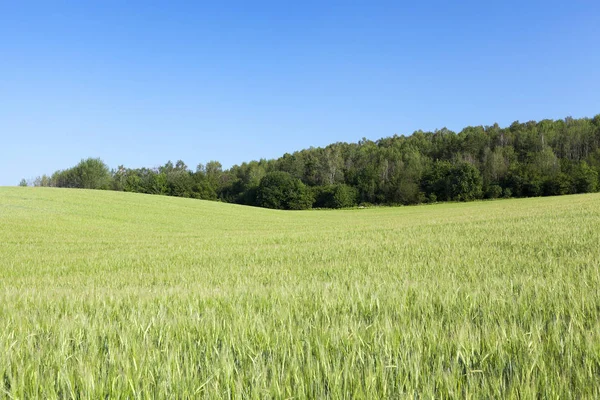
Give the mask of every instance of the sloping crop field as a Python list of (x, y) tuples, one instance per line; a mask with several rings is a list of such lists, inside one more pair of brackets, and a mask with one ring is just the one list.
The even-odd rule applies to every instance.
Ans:
[(325, 211), (285, 212), (195, 200), (112, 192), (41, 188), (0, 188), (0, 398), (417, 398), (496, 397), (600, 398), (600, 194), (411, 207)]

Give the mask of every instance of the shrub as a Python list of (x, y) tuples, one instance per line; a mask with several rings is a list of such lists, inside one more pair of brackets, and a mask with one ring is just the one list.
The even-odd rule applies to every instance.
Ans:
[(495, 184), (489, 186), (486, 192), (486, 197), (491, 199), (495, 199), (501, 196), (502, 194), (502, 189), (499, 185)]
[(358, 192), (356, 188), (343, 184), (336, 184), (334, 185), (318, 186), (313, 189), (314, 207), (323, 208), (346, 208), (355, 206), (358, 196)]
[(312, 207), (313, 197), (311, 192), (299, 179), (292, 177), (289, 173), (281, 171), (267, 173), (261, 180), (257, 192), (257, 205), (264, 207), (276, 209), (308, 209)]

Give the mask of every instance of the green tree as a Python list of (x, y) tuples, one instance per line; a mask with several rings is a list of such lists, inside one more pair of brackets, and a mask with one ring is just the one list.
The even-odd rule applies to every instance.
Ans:
[(345, 184), (337, 184), (335, 185), (318, 186), (313, 188), (314, 207), (323, 208), (346, 208), (355, 206), (358, 198), (358, 192), (356, 188)]
[(261, 180), (257, 190), (257, 205), (264, 207), (278, 209), (307, 209), (312, 207), (313, 200), (311, 192), (299, 179), (292, 177), (289, 173), (281, 171), (267, 173)]
[(111, 183), (112, 177), (108, 167), (100, 158), (89, 158), (80, 161), (77, 165), (69, 169), (55, 172), (51, 178), (51, 186), (73, 188), (94, 189), (110, 189), (112, 185)]
[(348, 185), (344, 184), (335, 185), (335, 187), (333, 194), (333, 208), (343, 208), (352, 207), (356, 205), (358, 195), (358, 191), (354, 188)]
[(56, 185), (52, 185), (52, 178), (49, 176), (45, 174), (41, 176), (36, 178), (34, 182), (34, 186), (38, 186), (45, 187), (54, 186)]
[(111, 182), (111, 175), (108, 167), (100, 158), (89, 158), (88, 159), (82, 160), (75, 168), (73, 175), (78, 185), (74, 187), (89, 189), (109, 189)]
[(501, 186), (500, 186), (496, 184), (491, 184), (493, 185), (488, 186), (485, 194), (486, 198), (493, 199), (499, 198), (502, 194), (503, 191)]
[(468, 201), (478, 199), (482, 197), (482, 179), (479, 170), (474, 166), (467, 162), (462, 162), (455, 164), (445, 161), (439, 161), (434, 164), (432, 169), (425, 179), (425, 183), (426, 191), (429, 196), (433, 194), (438, 201), (446, 201), (450, 200), (461, 201)]
[(452, 164), (448, 161), (436, 161), (425, 175), (423, 179), (423, 188), (427, 195), (431, 199), (435, 199), (435, 201), (448, 201), (452, 200), (452, 187), (451, 176)]
[(184, 197), (192, 197), (194, 194), (194, 178), (184, 162), (179, 159), (174, 167), (170, 161), (158, 170), (166, 176), (167, 194), (171, 196)]
[(574, 173), (574, 177), (575, 189), (576, 193), (587, 193), (596, 192), (598, 189), (598, 172), (592, 168), (584, 161), (581, 161), (577, 167)]
[(482, 179), (479, 170), (470, 163), (464, 162), (456, 165), (450, 170), (452, 186), (452, 199), (460, 201), (471, 201), (482, 197)]

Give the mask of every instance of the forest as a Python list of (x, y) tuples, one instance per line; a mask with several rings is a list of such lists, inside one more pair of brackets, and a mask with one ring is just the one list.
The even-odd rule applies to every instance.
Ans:
[(374, 141), (363, 139), (356, 143), (335, 143), (322, 148), (311, 148), (286, 154), (276, 159), (245, 162), (225, 170), (218, 161), (211, 161), (191, 169), (182, 160), (153, 168), (128, 168), (122, 165), (112, 170), (99, 158), (88, 158), (71, 168), (40, 176), (29, 182), (23, 179), (21, 185), (113, 190), (212, 200), (279, 209), (342, 208), (364, 205), (406, 205), (447, 201), (470, 201), (480, 199), (547, 196), (595, 192), (600, 188), (600, 114), (590, 118), (515, 122), (502, 129), (499, 125), (467, 127), (457, 133), (445, 128), (431, 132), (417, 131), (409, 136), (396, 135)]

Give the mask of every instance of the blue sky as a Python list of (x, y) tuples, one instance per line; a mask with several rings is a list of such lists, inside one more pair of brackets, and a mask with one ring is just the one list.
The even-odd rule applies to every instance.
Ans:
[(253, 159), (278, 157), (287, 152), (342, 141), (349, 142), (446, 127), (455, 131), (469, 125), (507, 125), (516, 120), (593, 116), (600, 113), (600, 3), (596, 1), (466, 1), (456, 2), (344, 1), (166, 2), (138, 1), (0, 1), (0, 185), (16, 185), (21, 180), (72, 166), (84, 157), (101, 157), (109, 166), (150, 167), (182, 159), (191, 167), (216, 159), (226, 167)]

